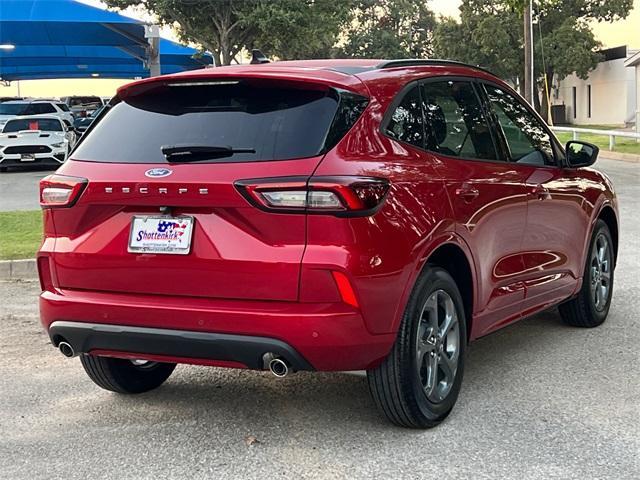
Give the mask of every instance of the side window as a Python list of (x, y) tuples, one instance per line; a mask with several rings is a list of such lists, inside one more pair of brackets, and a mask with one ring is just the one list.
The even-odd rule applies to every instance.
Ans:
[(498, 159), (489, 126), (477, 95), (471, 83), (464, 81), (438, 81), (424, 83), (422, 92), (423, 106), (425, 114), (425, 132), (426, 148), (431, 151), (451, 156), (472, 159), (494, 160)]
[(551, 139), (540, 120), (533, 115), (517, 98), (497, 87), (490, 85), (485, 85), (486, 91), (509, 148), (512, 161), (525, 164), (542, 166), (547, 165), (557, 165)]
[(424, 145), (423, 140), (424, 133), (422, 112), (420, 104), (420, 95), (418, 86), (416, 86), (406, 93), (399, 105), (394, 110), (385, 128), (385, 132), (394, 139), (411, 144), (418, 147), (423, 148)]
[(42, 114), (51, 113), (55, 113), (56, 111), (55, 107), (51, 104), (47, 103), (41, 103), (39, 104), (35, 104), (36, 109), (38, 113)]

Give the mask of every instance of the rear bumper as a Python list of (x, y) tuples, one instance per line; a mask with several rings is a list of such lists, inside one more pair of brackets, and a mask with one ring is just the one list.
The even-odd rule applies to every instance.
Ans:
[(395, 339), (393, 334), (373, 335), (367, 331), (364, 320), (358, 310), (341, 303), (312, 303), (224, 300), (55, 289), (43, 292), (40, 297), (41, 320), (55, 345), (63, 338), (72, 345), (77, 352), (106, 354), (131, 358), (132, 354), (155, 359), (191, 363), (207, 363), (263, 369), (263, 354), (271, 352), (285, 357), (295, 370), (360, 370), (374, 367), (388, 354)]
[(79, 322), (57, 321), (50, 324), (49, 333), (54, 346), (64, 341), (71, 345), (75, 353), (88, 353), (98, 351), (139, 353), (155, 356), (239, 363), (249, 368), (260, 369), (264, 368), (263, 355), (267, 352), (286, 359), (294, 370), (312, 370), (311, 365), (290, 346), (284, 342), (274, 339), (262, 337), (153, 328), (111, 325)]
[(58, 155), (49, 154), (43, 155), (37, 155), (34, 160), (24, 161), (20, 160), (20, 155), (11, 155), (0, 157), (0, 167), (26, 167), (34, 165), (39, 166), (53, 166), (58, 167), (64, 163), (65, 155), (62, 153)]

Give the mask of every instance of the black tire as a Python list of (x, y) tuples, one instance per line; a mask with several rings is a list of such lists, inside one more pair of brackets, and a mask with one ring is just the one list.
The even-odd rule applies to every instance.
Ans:
[(88, 376), (95, 384), (104, 389), (123, 394), (131, 394), (147, 392), (160, 386), (167, 380), (177, 365), (170, 363), (149, 362), (142, 365), (136, 365), (131, 360), (107, 357), (103, 357), (83, 354), (79, 357)]
[[(577, 296), (559, 306), (559, 312), (564, 322), (572, 326), (586, 328), (592, 328), (600, 325), (606, 320), (610, 307), (614, 283), (615, 259), (614, 246), (608, 226), (603, 220), (598, 220), (593, 231), (586, 257), (582, 286)], [(595, 274), (592, 267), (594, 260), (594, 247), (601, 237), (605, 239), (609, 247), (608, 282), (608, 287), (604, 302), (598, 306), (596, 298), (592, 291), (592, 283), (598, 284), (598, 280), (603, 283), (604, 271), (600, 266)]]
[[(446, 418), (454, 406), (460, 390), (463, 374), (467, 340), (467, 334), (464, 308), (462, 298), (455, 282), (449, 273), (441, 268), (427, 265), (417, 281), (406, 307), (394, 347), (386, 359), (376, 368), (367, 371), (369, 389), (378, 409), (393, 423), (399, 426), (410, 428), (428, 428), (435, 427)], [(455, 335), (457, 339), (457, 354), (452, 376), (454, 381), (449, 382), (447, 393), (437, 402), (428, 396), (434, 395), (437, 388), (430, 390), (424, 376), (429, 377), (429, 366), (420, 358), (430, 361), (426, 353), (422, 357), (418, 352), (419, 338), (428, 338), (420, 333), (423, 329), (428, 330), (431, 316), (424, 309), (435, 294), (438, 313), (440, 298), (447, 297), (452, 301), (454, 310), (457, 316), (457, 325)], [(442, 339), (437, 339), (435, 344), (424, 342), (420, 345), (428, 345), (430, 350), (427, 354), (433, 357), (432, 353), (439, 351), (449, 359), (447, 351), (440, 349)], [(438, 363), (435, 369), (436, 386), (440, 387), (440, 355), (436, 354)], [(451, 329), (452, 341), (455, 333)], [(445, 344), (449, 341), (446, 335)]]

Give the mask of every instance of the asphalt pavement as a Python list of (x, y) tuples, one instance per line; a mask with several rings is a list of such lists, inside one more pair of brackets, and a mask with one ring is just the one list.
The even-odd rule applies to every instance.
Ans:
[[(38, 322), (36, 299), (40, 289), (36, 282), (0, 282), (0, 478), (5, 479), (174, 479), (280, 478), (527, 479), (638, 479), (640, 475), (640, 324), (640, 164), (601, 160), (598, 165), (613, 178), (621, 201), (621, 246), (610, 315), (603, 327), (587, 330), (563, 326), (556, 311), (542, 313), (471, 344), (460, 399), (450, 417), (435, 430), (411, 431), (391, 426), (376, 412), (362, 373), (297, 373), (280, 381), (265, 373), (180, 365), (168, 382), (156, 391), (136, 396), (122, 396), (98, 389), (85, 375), (78, 359), (67, 360), (51, 347)], [(30, 191), (30, 182), (42, 173), (0, 174), (1, 188), (22, 186)], [(4, 192), (0, 202), (6, 206)]]
[(54, 169), (36, 168), (30, 168), (25, 170), (20, 170), (12, 169), (6, 172), (0, 172), (0, 211), (31, 210), (37, 210), (40, 208), (39, 203), (39, 180), (48, 175), (54, 173)]

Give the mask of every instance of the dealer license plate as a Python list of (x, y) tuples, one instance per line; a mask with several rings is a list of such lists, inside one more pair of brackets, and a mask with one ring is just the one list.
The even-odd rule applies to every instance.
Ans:
[(185, 216), (178, 217), (158, 216), (134, 216), (132, 219), (128, 249), (129, 252), (134, 253), (175, 254), (187, 255), (190, 251), (191, 241), (194, 221), (193, 217)]

